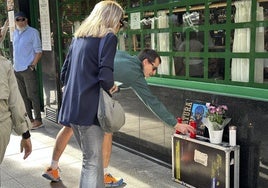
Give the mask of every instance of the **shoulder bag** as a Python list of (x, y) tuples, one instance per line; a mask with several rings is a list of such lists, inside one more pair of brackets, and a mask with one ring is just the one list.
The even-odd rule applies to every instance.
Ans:
[[(125, 114), (124, 110), (118, 101), (114, 100), (103, 88), (100, 88), (99, 99), (98, 110), (97, 114), (98, 120), (102, 129), (106, 132), (114, 132), (119, 131), (119, 130), (125, 123)], [(100, 65), (100, 61), (102, 49), (106, 39), (106, 37), (103, 37), (100, 42), (99, 51), (99, 56), (98, 60)]]

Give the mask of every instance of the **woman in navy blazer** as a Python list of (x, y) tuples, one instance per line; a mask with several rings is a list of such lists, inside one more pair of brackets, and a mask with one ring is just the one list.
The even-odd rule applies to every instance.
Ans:
[[(97, 113), (100, 87), (111, 93), (117, 91), (117, 87), (114, 83), (113, 71), (114, 67), (114, 57), (116, 52), (117, 40), (116, 34), (119, 30), (121, 26), (121, 20), (124, 13), (122, 7), (114, 1), (100, 1), (94, 8), (90, 15), (84, 21), (74, 34), (74, 38), (70, 46), (68, 54), (64, 63), (66, 70), (64, 75), (62, 75), (62, 79), (65, 85), (63, 94), (63, 98), (58, 120), (60, 124), (66, 125), (70, 125), (79, 144), (83, 153), (83, 162), (80, 181), (80, 188), (104, 188), (103, 178), (102, 151), (102, 143), (104, 133), (100, 127), (97, 117)], [(100, 66), (99, 63), (99, 45), (102, 37), (106, 37), (100, 57)]]

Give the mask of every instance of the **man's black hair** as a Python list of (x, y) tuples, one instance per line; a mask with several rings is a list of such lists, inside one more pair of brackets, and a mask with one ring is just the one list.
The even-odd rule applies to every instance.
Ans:
[(153, 62), (154, 62), (156, 58), (159, 58), (159, 62), (161, 65), (161, 59), (157, 52), (155, 50), (149, 49), (146, 49), (142, 50), (138, 55), (138, 59), (139, 57), (140, 61), (143, 61), (144, 59), (148, 59), (148, 61), (152, 63)]

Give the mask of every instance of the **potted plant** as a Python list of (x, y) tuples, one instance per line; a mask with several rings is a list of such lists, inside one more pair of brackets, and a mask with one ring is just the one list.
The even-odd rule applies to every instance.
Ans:
[(218, 144), (222, 142), (223, 130), (226, 125), (230, 122), (231, 118), (227, 118), (226, 116), (226, 112), (228, 109), (226, 105), (219, 105), (217, 106), (210, 103), (207, 103), (206, 105), (208, 110), (207, 111), (206, 115), (203, 119), (202, 121), (204, 125), (208, 128), (210, 140), (211, 144), (212, 143)]

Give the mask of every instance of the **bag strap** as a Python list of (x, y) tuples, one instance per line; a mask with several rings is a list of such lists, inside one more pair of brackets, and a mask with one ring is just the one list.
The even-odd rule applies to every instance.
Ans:
[(100, 65), (101, 55), (104, 44), (106, 40), (106, 36), (105, 36), (101, 38), (99, 46), (98, 57), (99, 67)]
[[(100, 67), (101, 65), (101, 61), (100, 61), (101, 59), (101, 55), (103, 47), (105, 43), (107, 36), (106, 38), (107, 34), (106, 36), (102, 37), (100, 41), (98, 55), (98, 63)], [(102, 90), (105, 92), (111, 97), (112, 97), (110, 93), (108, 93), (107, 92), (103, 90), (103, 88), (100, 87), (100, 90)]]

